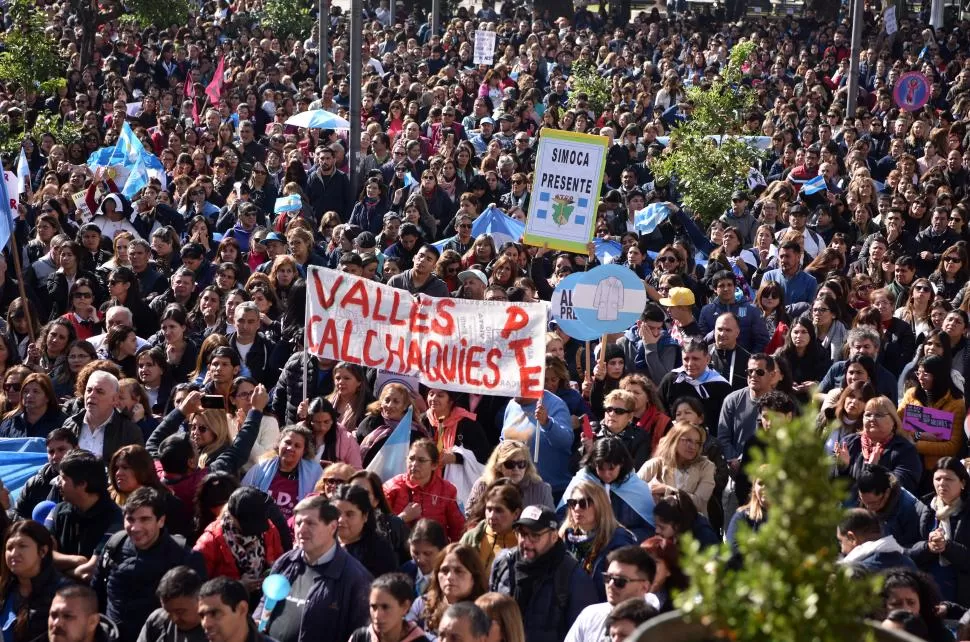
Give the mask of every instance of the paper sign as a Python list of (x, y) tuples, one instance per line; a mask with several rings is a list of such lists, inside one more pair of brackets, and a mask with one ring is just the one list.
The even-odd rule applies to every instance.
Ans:
[(425, 385), (454, 391), (514, 397), (540, 398), (544, 386), (546, 310), (545, 304), (472, 301), (412, 294), (371, 280), (324, 268), (310, 267), (308, 271), (306, 340), (309, 352), (322, 358), (352, 363), (416, 377)]
[(81, 215), (81, 220), (88, 223), (93, 216), (87, 205), (85, 200), (86, 190), (83, 190), (76, 193), (72, 194), (72, 200), (78, 213)]
[(954, 414), (946, 411), (910, 404), (905, 407), (903, 419), (903, 428), (907, 431), (913, 433), (918, 431), (931, 433), (944, 441), (949, 441), (952, 434), (954, 419)]
[(3, 174), (7, 194), (10, 201), (10, 209), (11, 213), (14, 218), (18, 217), (19, 199), (19, 180), (15, 172), (4, 169)]
[(547, 245), (553, 249), (586, 254), (586, 246), (593, 236), (609, 141), (606, 137), (543, 128), (540, 135), (536, 159), (534, 178), (524, 236), (525, 244), (540, 246)]
[(896, 5), (891, 5), (886, 8), (884, 12), (884, 22), (886, 34), (891, 35), (898, 31), (898, 27), (896, 17)]
[(493, 31), (488, 31), (476, 30), (475, 35), (474, 53), (473, 62), (477, 65), (492, 65), (494, 60), (494, 56), (496, 41), (496, 33)]

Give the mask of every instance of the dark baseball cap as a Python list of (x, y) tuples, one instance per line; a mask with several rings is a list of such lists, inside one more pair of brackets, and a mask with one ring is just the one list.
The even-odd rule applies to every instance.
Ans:
[(530, 505), (525, 508), (520, 515), (520, 518), (513, 523), (513, 527), (518, 528), (523, 528), (535, 532), (541, 532), (549, 529), (556, 530), (559, 528), (559, 522), (556, 513), (550, 508), (537, 505)]

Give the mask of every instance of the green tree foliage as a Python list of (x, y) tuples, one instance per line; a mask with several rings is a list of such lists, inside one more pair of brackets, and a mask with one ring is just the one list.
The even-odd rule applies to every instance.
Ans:
[(731, 205), (730, 197), (733, 190), (744, 187), (750, 168), (760, 155), (759, 151), (740, 139), (725, 135), (741, 132), (745, 112), (753, 106), (755, 97), (750, 89), (742, 84), (743, 75), (742, 66), (750, 57), (754, 49), (754, 43), (742, 43), (733, 48), (727, 65), (707, 90), (695, 85), (688, 90), (687, 98), (694, 105), (692, 114), (686, 122), (678, 124), (670, 133), (670, 147), (653, 167), (654, 173), (664, 181), (673, 180), (686, 208), (707, 222), (716, 218)]
[(82, 135), (82, 129), (80, 123), (70, 122), (60, 123), (58, 118), (54, 115), (43, 111), (38, 115), (33, 127), (27, 131), (9, 131), (9, 124), (5, 121), (0, 122), (0, 154), (7, 161), (14, 159), (19, 155), (19, 150), (24, 138), (29, 137), (38, 143), (43, 135), (49, 133), (53, 136), (57, 144), (68, 145), (81, 141)]
[(771, 416), (771, 427), (762, 438), (767, 444), (764, 454), (757, 450), (746, 469), (751, 478), (762, 479), (769, 503), (767, 520), (756, 534), (744, 527), (737, 541), (745, 562), (741, 570), (727, 570), (730, 553), (726, 544), (701, 553), (696, 542), (690, 542), (685, 553), (685, 570), (692, 579), (689, 589), (674, 598), (686, 617), (709, 626), (725, 639), (747, 642), (837, 642), (866, 639), (861, 615), (870, 611), (879, 589), (877, 578), (850, 578), (846, 568), (836, 563), (839, 551), (834, 533), (843, 514), (840, 503), (846, 490), (844, 484), (833, 484), (829, 479), (832, 461), (813, 425), (816, 409), (808, 408), (801, 417), (790, 421)]
[(308, 4), (305, 0), (267, 0), (257, 15), (262, 26), (271, 28), (276, 36), (281, 39), (291, 36), (301, 39), (305, 39), (310, 35), (314, 20), (311, 14)]
[(597, 117), (601, 114), (605, 107), (611, 101), (611, 82), (598, 73), (595, 64), (583, 61), (578, 61), (573, 65), (570, 77), (571, 94), (583, 93), (587, 94), (589, 107)]
[(172, 26), (185, 26), (192, 11), (192, 7), (187, 0), (165, 0), (161, 2), (157, 0), (124, 0), (127, 11), (121, 20), (125, 22), (132, 22), (142, 27), (155, 26), (160, 29), (165, 29)]
[(48, 92), (52, 92), (65, 83), (64, 75), (65, 63), (55, 41), (45, 34), (46, 14), (30, 0), (15, 0), (8, 5), (8, 10), (12, 24), (9, 30), (0, 35), (4, 51), (0, 53), (0, 78), (14, 81), (22, 87)]

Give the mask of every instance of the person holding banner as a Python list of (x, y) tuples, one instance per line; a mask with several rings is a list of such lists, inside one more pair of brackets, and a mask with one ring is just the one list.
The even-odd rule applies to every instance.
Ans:
[[(950, 361), (941, 356), (933, 355), (922, 358), (916, 369), (917, 385), (906, 390), (897, 409), (905, 431), (912, 433), (917, 451), (923, 456), (925, 470), (931, 470), (940, 458), (958, 456), (964, 440), (964, 420), (966, 413), (964, 396), (952, 382)], [(934, 414), (934, 431), (917, 429), (914, 419), (916, 411), (911, 407), (923, 407), (941, 411)]]

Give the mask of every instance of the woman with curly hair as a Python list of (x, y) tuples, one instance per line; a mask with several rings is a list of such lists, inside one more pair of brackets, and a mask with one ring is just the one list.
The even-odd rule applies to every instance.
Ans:
[(484, 492), (498, 479), (506, 478), (516, 485), (521, 493), (524, 506), (535, 505), (553, 506), (552, 487), (541, 479), (533, 463), (527, 447), (523, 442), (508, 440), (500, 443), (492, 452), (487, 461), (481, 478), (476, 481), (466, 502), (466, 514), (470, 521), (477, 521), (474, 516), (477, 510), (482, 516), (484, 512)]

